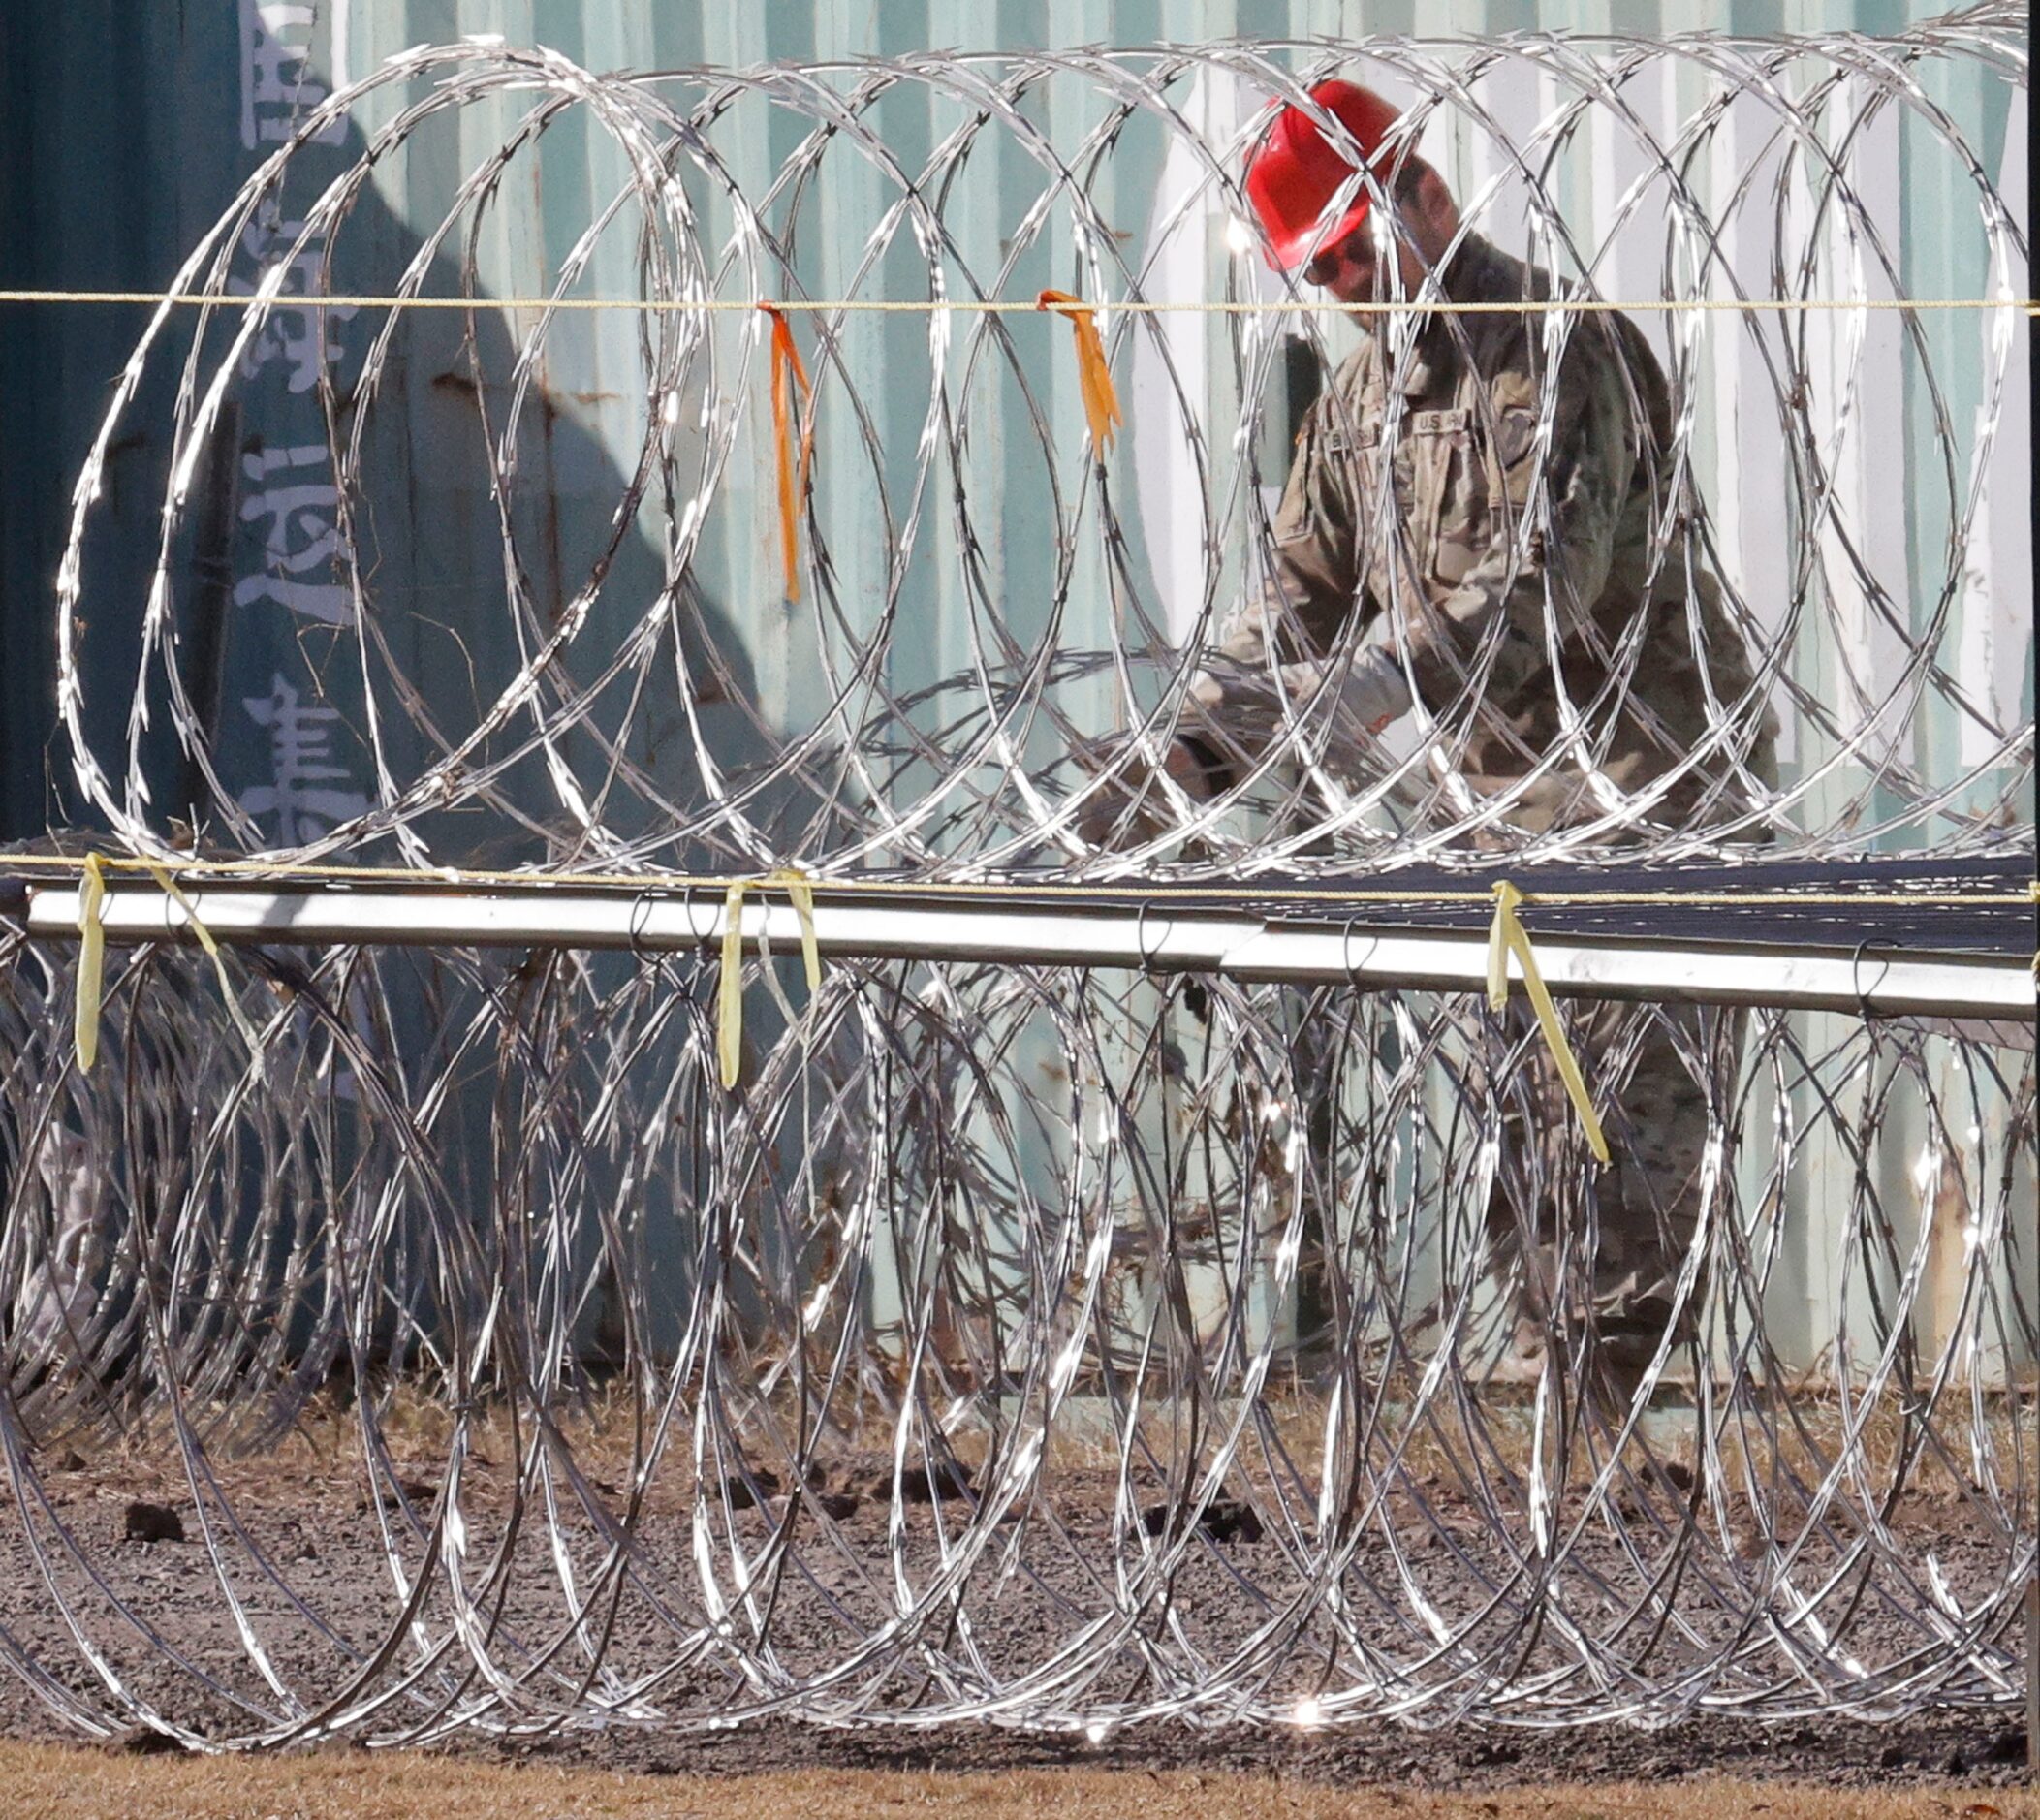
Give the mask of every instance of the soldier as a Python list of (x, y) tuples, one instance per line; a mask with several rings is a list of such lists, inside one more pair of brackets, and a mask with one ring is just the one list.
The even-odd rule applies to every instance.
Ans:
[[(1247, 598), (1203, 658), (1166, 770), (1192, 798), (1208, 799), (1300, 747), (1324, 766), (1366, 762), (1372, 735), (1416, 709), (1431, 781), (1419, 811), (1456, 824), (1465, 844), (1501, 851), (1556, 832), (1586, 841), (1634, 840), (1643, 830), (1721, 826), (1730, 838), (1766, 838), (1756, 818), (1774, 774), (1772, 724), (1745, 651), (1677, 507), (1668, 386), (1647, 340), (1619, 314), (1363, 312), (1363, 335), (1304, 422), (1273, 529), (1273, 584)], [(1710, 1082), (1735, 1063), (1738, 1020), (1707, 1013), (1603, 1010), (1577, 1020), (1578, 1048), (1611, 1119), (1617, 1163), (1592, 1189), (1600, 1230), (1591, 1260), (1577, 1249), (1588, 1225), (1557, 1208), (1579, 1170), (1556, 1168), (1551, 1137), (1571, 1115), (1534, 1031), (1512, 1025), (1505, 1153), (1491, 1217), (1505, 1254), (1522, 1260), (1520, 1347), (1592, 1307), (1597, 1356), (1618, 1370), (1648, 1361), (1665, 1332), (1699, 1203)], [(1415, 153), (1391, 106), (1367, 89), (1334, 79), (1310, 92), (1338, 130), (1287, 107), (1253, 152), (1244, 181), (1273, 260), (1348, 304), (1432, 296), (1460, 304), (1549, 299), (1551, 278), (1464, 229), (1443, 177)], [(1561, 1261), (1554, 1239), (1569, 1230), (1576, 1250)], [(1692, 1295), (1677, 1325), (1691, 1334)]]

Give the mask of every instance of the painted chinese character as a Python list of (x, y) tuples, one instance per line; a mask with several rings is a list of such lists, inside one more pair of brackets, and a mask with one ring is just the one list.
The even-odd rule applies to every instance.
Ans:
[[(340, 495), (332, 483), (329, 450), (324, 444), (259, 450), (244, 457), (243, 468), (249, 479), (267, 484), (243, 500), (239, 516), (245, 521), (263, 523), (266, 557), (263, 572), (242, 578), (234, 588), (234, 601), (239, 607), (267, 599), (306, 617), (336, 625), (353, 623), (355, 603), (347, 582), (326, 579), (347, 553), (332, 516)], [(289, 470), (308, 470), (319, 478), (277, 479)]]
[(365, 795), (333, 786), (349, 774), (331, 761), (330, 739), (338, 710), (325, 706), (303, 704), (298, 690), (277, 673), (267, 695), (242, 699), (245, 711), (269, 734), (271, 783), (248, 788), (237, 800), (250, 816), (276, 815), (281, 845), (297, 845), (317, 837), (334, 824), (364, 813), (369, 805)]
[[(327, 99), (328, 89), (313, 79), (308, 66), (318, 8), (301, 0), (240, 0), (241, 137), (244, 146), (253, 149), (261, 141), (278, 141), (290, 139), (298, 116)], [(345, 120), (337, 120), (315, 137), (323, 142), (337, 142), (345, 134)]]
[[(327, 333), (332, 322), (348, 320), (356, 313), (353, 305), (315, 306), (281, 304), (272, 306), (241, 357), (242, 377), (253, 378), (267, 365), (280, 361), (287, 368), (287, 388), (293, 393), (308, 392), (317, 383), (321, 361), (336, 361), (342, 354), (341, 344)], [(291, 268), (282, 285), (285, 296), (313, 296), (326, 289), (320, 268), (325, 243), (314, 239), (291, 255), (305, 224), (282, 218), (280, 206), (273, 198), (265, 198), (240, 236), (240, 245), (264, 277), (281, 263)], [(235, 274), (228, 279), (228, 290), (235, 296), (252, 296), (261, 281)]]

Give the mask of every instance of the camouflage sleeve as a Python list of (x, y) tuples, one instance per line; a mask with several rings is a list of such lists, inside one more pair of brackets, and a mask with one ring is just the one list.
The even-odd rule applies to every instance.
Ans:
[(1560, 370), (1547, 449), (1536, 433), (1537, 389), (1522, 372), (1504, 373), (1491, 387), (1498, 453), (1500, 491), (1489, 515), (1491, 534), (1460, 581), (1436, 605), (1419, 599), (1401, 618), (1399, 641), (1420, 697), (1433, 712), (1447, 710), (1474, 674), (1486, 639), (1498, 641), (1483, 688), (1490, 699), (1508, 699), (1533, 681), (1568, 630), (1592, 611), (1611, 571), (1620, 515), (1638, 455), (1638, 433), (1621, 361), (1590, 341), (1577, 343)]
[(1271, 574), (1248, 591), (1222, 622), (1214, 640), (1206, 646), (1191, 696), (1191, 713), (1184, 732), (1203, 749), (1215, 781), (1225, 778), (1238, 759), (1257, 756), (1283, 723), (1281, 673), (1332, 652), (1358, 603), (1359, 581), (1355, 528), (1354, 479), (1345, 444), (1327, 425), (1326, 402), (1337, 386), (1306, 413), (1272, 526)]
[(1322, 655), (1332, 648), (1353, 605), (1358, 582), (1352, 477), (1347, 456), (1326, 423), (1326, 399), (1321, 397), (1305, 416), (1272, 527), (1272, 577), (1248, 594), (1223, 623), (1213, 649), (1239, 663), (1258, 664)]

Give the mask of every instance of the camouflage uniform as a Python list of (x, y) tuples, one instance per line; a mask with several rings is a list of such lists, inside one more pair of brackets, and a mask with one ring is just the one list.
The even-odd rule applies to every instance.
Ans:
[[(1543, 315), (1500, 312), (1428, 318), (1401, 358), (1378, 317), (1304, 422), (1274, 529), (1275, 588), (1251, 599), (1227, 624), (1197, 683), (1187, 734), (1219, 768), (1267, 742), (1277, 689), (1300, 709), (1363, 642), (1395, 652), (1432, 726), (1428, 756), (1455, 818), (1492, 803), (1471, 844), (1503, 850), (1529, 833), (1592, 824), (1690, 757), (1724, 719), (1734, 729), (1645, 812), (1656, 826), (1705, 827), (1745, 814), (1774, 779), (1773, 724), (1752, 692), (1749, 657), (1675, 513), (1661, 460), (1672, 440), (1668, 389), (1654, 355), (1633, 324), (1614, 313), (1575, 317), (1554, 378)], [(1619, 1164), (1595, 1185), (1599, 1224), (1588, 1295), (1607, 1333), (1653, 1342), (1694, 1219), (1708, 1092), (1678, 1054), (1680, 1044), (1732, 1065), (1738, 1020), (1682, 1009), (1651, 1014), (1609, 1006), (1575, 1018), (1584, 1063), (1614, 1118)], [(1526, 1262), (1525, 1313), (1543, 1319), (1555, 1292), (1543, 1266), (1554, 1221), (1548, 1137), (1573, 1121), (1536, 1040), (1508, 1101), (1516, 1173), (1498, 1191)], [(1447, 268), (1443, 288), (1455, 301), (1549, 297), (1546, 274), (1470, 237)], [(1598, 839), (1635, 838), (1634, 810)], [(1568, 738), (1560, 695), (1578, 718)]]

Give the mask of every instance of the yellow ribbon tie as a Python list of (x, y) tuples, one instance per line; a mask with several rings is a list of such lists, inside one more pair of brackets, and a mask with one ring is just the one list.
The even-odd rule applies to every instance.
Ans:
[(101, 912), (105, 890), (105, 876), (99, 854), (85, 856), (79, 895), (78, 924), (81, 939), (78, 971), (75, 1015), (75, 1049), (80, 1072), (90, 1072), (96, 1060), (103, 988), (105, 939)]
[(768, 882), (784, 887), (800, 921), (801, 945), (806, 982), (811, 995), (820, 988), (821, 967), (814, 922), (812, 882), (799, 868), (785, 867), (771, 873)]
[(727, 1089), (735, 1088), (740, 1073), (742, 1014), (741, 939), (741, 910), (744, 886), (741, 882), (727, 886), (719, 987), (718, 1049), (722, 1085)]
[[(744, 887), (732, 885), (722, 898), (722, 996), (716, 1020), (716, 1043), (722, 1063), (722, 1086), (735, 1087), (742, 1063), (744, 1032), (744, 936), (742, 932)], [(793, 865), (784, 865), (764, 877), (766, 886), (782, 886), (800, 921), (800, 958), (808, 972), (808, 994), (822, 988), (822, 950), (814, 937), (814, 880)], [(783, 1013), (795, 1016), (771, 980), (768, 980)]]
[(801, 596), (799, 564), (798, 530), (799, 501), (806, 494), (811, 450), (811, 435), (802, 430), (797, 486), (790, 423), (796, 387), (802, 400), (811, 397), (811, 387), (784, 312), (769, 302), (758, 306), (771, 320), (770, 394), (776, 448), (785, 597), (790, 602), (799, 602)]
[(1516, 953), (1541, 1030), (1573, 1105), (1580, 1117), (1593, 1154), (1602, 1165), (1610, 1164), (1611, 1153), (1581, 1072), (1536, 961), (1531, 945), (1517, 911), (1523, 894), (1510, 882), (1501, 881), (1494, 887), (1495, 908), (1491, 929), (1488, 961), (1488, 995), (1491, 1009), (1499, 1013), (1506, 1007), (1508, 991), (1507, 956)]
[(1071, 320), (1076, 341), (1083, 401), (1095, 455), (1102, 458), (1114, 439), (1115, 428), (1123, 420), (1093, 312), (1071, 294), (1051, 289), (1039, 292), (1037, 309), (1057, 309)]
[(200, 917), (193, 902), (164, 868), (142, 858), (141, 863), (160, 889), (181, 908), (198, 941), (212, 962), (225, 1005), (252, 1058), (256, 1079), (262, 1080), (265, 1073), (264, 1053), (259, 1036), (244, 1013), (233, 988), (219, 945)]
[[(736, 1087), (740, 1074), (742, 1020), (742, 984), (741, 909), (745, 884), (738, 881), (727, 886), (719, 986), (718, 1047), (721, 1080), (726, 1090)], [(813, 917), (812, 881), (797, 868), (781, 868), (767, 876), (765, 885), (784, 887), (800, 921), (805, 977), (811, 994), (820, 988), (821, 965)]]

